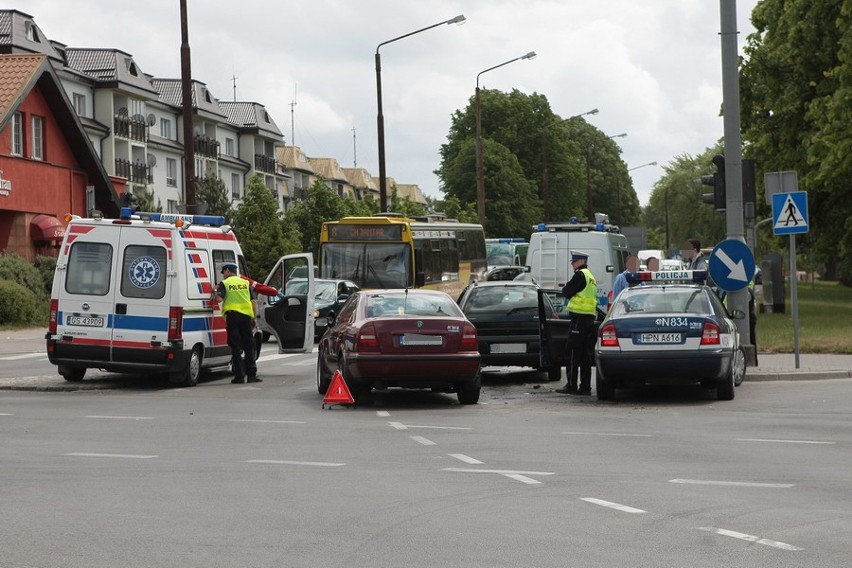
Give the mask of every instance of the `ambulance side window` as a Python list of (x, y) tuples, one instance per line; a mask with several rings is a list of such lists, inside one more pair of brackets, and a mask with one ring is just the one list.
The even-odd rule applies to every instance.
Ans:
[(125, 297), (130, 298), (159, 299), (165, 295), (166, 283), (166, 251), (164, 247), (145, 245), (130, 245), (125, 248), (121, 278), (121, 294)]
[(212, 254), (214, 265), (214, 276), (215, 274), (214, 288), (221, 280), (221, 267), (225, 262), (236, 263), (236, 258), (233, 250), (213, 250)]
[(110, 276), (112, 272), (112, 246), (106, 243), (77, 242), (72, 245), (67, 264), (67, 274), (65, 282), (66, 292), (73, 294), (85, 294), (103, 296), (109, 292), (110, 284)]

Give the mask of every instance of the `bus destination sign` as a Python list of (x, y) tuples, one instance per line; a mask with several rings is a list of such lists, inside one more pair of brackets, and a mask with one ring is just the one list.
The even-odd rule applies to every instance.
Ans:
[(328, 237), (330, 241), (402, 241), (402, 225), (366, 225), (346, 224), (328, 225)]

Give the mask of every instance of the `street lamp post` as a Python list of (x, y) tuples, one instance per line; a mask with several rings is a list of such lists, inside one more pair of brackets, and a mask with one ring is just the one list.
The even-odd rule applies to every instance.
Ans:
[[(594, 218), (593, 207), (591, 181), (590, 159), (591, 149), (595, 144), (588, 144), (586, 150), (586, 168), (587, 180), (586, 187), (587, 209), (587, 217), (590, 221)], [(608, 136), (607, 139), (622, 138), (626, 137), (628, 133), (622, 133), (612, 136)]]
[(593, 115), (599, 113), (597, 108), (580, 114), (574, 115), (562, 120), (551, 123), (542, 128), (541, 135), (542, 174), (542, 195), (544, 222), (550, 221), (548, 194), (548, 185), (547, 148), (547, 143), (546, 130), (552, 127), (586, 115)]
[(456, 17), (428, 26), (381, 43), (377, 46), (375, 56), (375, 61), (377, 88), (377, 105), (378, 109), (377, 120), (378, 142), (379, 176), (380, 202), (381, 212), (388, 212), (387, 193), (387, 185), (385, 155), (384, 126), (382, 99), (381, 70), (381, 60), (379, 51), (382, 46), (408, 37), (445, 24), (460, 24), (465, 22), (465, 18), (462, 14)]
[(504, 62), (484, 70), (477, 74), (476, 78), (475, 101), (475, 113), (476, 131), (475, 135), (476, 167), (477, 195), (477, 210), (478, 222), (483, 225), (486, 223), (485, 206), (484, 169), (481, 128), (481, 105), (479, 80), (481, 75), (487, 72), (520, 60), (536, 58), (536, 54), (533, 50), (524, 55)]

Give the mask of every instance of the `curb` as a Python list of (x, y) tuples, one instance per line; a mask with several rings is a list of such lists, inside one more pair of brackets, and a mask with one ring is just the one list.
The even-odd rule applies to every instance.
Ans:
[(765, 372), (752, 375), (747, 372), (745, 378), (744, 382), (775, 381), (823, 380), (832, 379), (848, 379), (852, 378), (852, 371), (833, 370), (819, 371), (783, 371)]

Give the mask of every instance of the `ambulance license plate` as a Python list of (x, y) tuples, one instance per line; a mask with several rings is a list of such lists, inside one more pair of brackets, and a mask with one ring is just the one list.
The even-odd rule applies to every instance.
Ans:
[(66, 321), (67, 325), (77, 326), (94, 327), (103, 327), (104, 323), (104, 317), (89, 317), (73, 316), (69, 316)]

